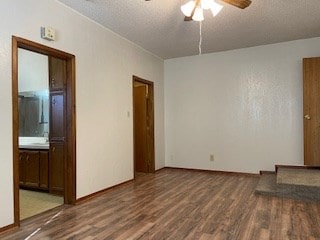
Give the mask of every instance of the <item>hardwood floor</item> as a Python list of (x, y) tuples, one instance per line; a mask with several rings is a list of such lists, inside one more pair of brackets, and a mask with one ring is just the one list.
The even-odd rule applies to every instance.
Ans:
[[(103, 195), (77, 206), (58, 208), (44, 214), (22, 222), (20, 229), (12, 234), (0, 235), (0, 239), (80, 239), (84, 240), (99, 239), (138, 239), (145, 240), (154, 239), (158, 240), (165, 239), (199, 239), (203, 240), (214, 239), (220, 240), (229, 239), (257, 240), (272, 239), (277, 240), (320, 239), (320, 202), (305, 202), (266, 196), (255, 195), (254, 190), (259, 178), (251, 176), (170, 169), (165, 169), (153, 174), (141, 175), (134, 181), (114, 189)], [(32, 237), (28, 238), (32, 233)]]

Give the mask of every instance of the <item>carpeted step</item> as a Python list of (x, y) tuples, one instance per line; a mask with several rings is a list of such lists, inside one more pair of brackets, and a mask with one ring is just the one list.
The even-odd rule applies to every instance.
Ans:
[(266, 174), (262, 174), (260, 177), (260, 179), (256, 188), (255, 191), (256, 194), (271, 195), (276, 195), (277, 185), (277, 178), (275, 173), (270, 173)]
[(286, 184), (304, 186), (320, 187), (320, 170), (316, 169), (309, 169), (289, 168), (278, 168), (277, 175), (277, 184)]
[(261, 175), (259, 182), (256, 188), (255, 193), (259, 194), (289, 198), (300, 200), (309, 201), (320, 201), (320, 169), (305, 169), (301, 168), (279, 167), (276, 175), (270, 173)]
[(306, 169), (284, 168), (278, 168), (277, 177), (277, 192), (278, 196), (288, 197), (291, 198), (303, 200), (318, 201), (320, 200), (320, 170), (316, 169)]

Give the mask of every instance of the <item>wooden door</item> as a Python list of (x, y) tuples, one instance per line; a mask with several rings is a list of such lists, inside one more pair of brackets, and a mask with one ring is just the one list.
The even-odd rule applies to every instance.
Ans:
[(49, 191), (54, 194), (63, 195), (64, 193), (65, 154), (65, 112), (64, 93), (60, 91), (56, 92), (51, 92), (50, 124), (50, 151), (49, 158), (50, 156), (49, 167), (49, 183), (50, 188)]
[(64, 100), (64, 93), (62, 92), (53, 92), (55, 93), (51, 93), (51, 98), (50, 103), (51, 101), (50, 116), (51, 119), (50, 124), (50, 141), (64, 141), (65, 139), (65, 110), (64, 105), (65, 107)]
[(49, 165), (48, 165), (49, 163), (48, 158), (49, 160), (48, 154), (49, 156), (48, 151), (40, 151), (39, 154), (39, 166), (40, 170), (39, 177), (39, 187), (44, 190), (48, 190), (49, 184)]
[(303, 85), (304, 91), (303, 99), (304, 105), (304, 164), (314, 166), (320, 166), (320, 58), (307, 58), (303, 60), (304, 76), (304, 83)]
[(147, 86), (142, 84), (143, 85), (134, 86), (134, 141), (135, 145), (134, 148), (135, 167), (135, 171), (140, 172), (149, 173), (149, 167), (150, 161), (148, 158), (149, 154), (148, 152), (147, 131)]
[(154, 130), (154, 95), (153, 82), (152, 82), (133, 76), (133, 113), (134, 135), (134, 168), (135, 172), (155, 173), (155, 170)]
[(39, 152), (37, 151), (25, 151), (26, 155), (25, 164), (25, 185), (29, 187), (39, 187), (39, 171), (40, 173), (39, 166)]
[(65, 190), (66, 168), (66, 148), (67, 150), (66, 141), (66, 121), (67, 117), (66, 112), (66, 86), (65, 84), (67, 80), (66, 69), (67, 64), (65, 60), (57, 58), (51, 57), (49, 59), (50, 95), (50, 135), (49, 139), (50, 143), (49, 166), (49, 192), (54, 194), (63, 195), (65, 194)]
[(63, 195), (64, 191), (64, 174), (65, 154), (64, 143), (52, 143), (50, 147), (50, 193), (61, 195)]
[(50, 86), (50, 90), (59, 90), (65, 88), (66, 82), (66, 73), (67, 65), (66, 60), (61, 59), (49, 56), (49, 72)]
[(24, 151), (19, 151), (19, 181), (20, 185), (24, 185), (25, 183), (25, 167), (26, 155)]

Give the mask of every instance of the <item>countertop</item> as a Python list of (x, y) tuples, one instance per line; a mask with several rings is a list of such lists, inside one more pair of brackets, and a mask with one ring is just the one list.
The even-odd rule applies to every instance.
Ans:
[(45, 144), (27, 144), (19, 145), (19, 149), (35, 149), (48, 150), (49, 148), (49, 143)]
[(49, 145), (48, 138), (42, 137), (19, 137), (19, 148), (22, 149), (34, 149), (47, 150), (49, 149)]

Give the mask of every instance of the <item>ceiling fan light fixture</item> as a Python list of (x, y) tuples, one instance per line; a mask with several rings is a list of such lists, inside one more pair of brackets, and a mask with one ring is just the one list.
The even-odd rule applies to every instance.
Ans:
[(223, 8), (223, 6), (212, 0), (211, 2), (210, 9), (212, 13), (212, 14), (214, 17), (218, 15), (219, 13)]
[(202, 21), (204, 20), (203, 9), (199, 6), (197, 6), (195, 10), (194, 14), (192, 18), (194, 21)]
[(192, 12), (195, 6), (195, 1), (190, 1), (185, 4), (181, 6), (181, 10), (184, 15), (188, 17), (190, 17), (192, 14)]

